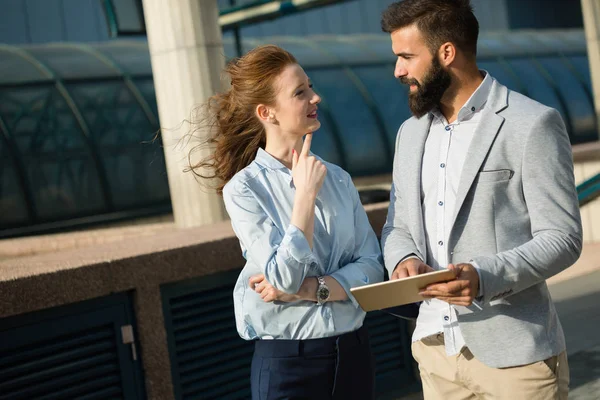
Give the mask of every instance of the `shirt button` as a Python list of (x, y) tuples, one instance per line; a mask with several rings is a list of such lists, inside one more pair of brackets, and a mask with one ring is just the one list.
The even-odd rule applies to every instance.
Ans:
[(438, 204), (440, 206), (442, 206), (444, 203), (441, 201), (439, 201)]
[(438, 244), (438, 245), (442, 246), (443, 245), (443, 241), (439, 241)]
[(471, 107), (471, 111), (474, 112), (475, 111), (475, 107)]
[(445, 316), (443, 317), (445, 321), (448, 321), (449, 319), (449, 317), (447, 316)]
[(445, 128), (446, 131), (450, 131), (451, 129), (451, 128), (448, 124)]
[(440, 166), (441, 168), (445, 168), (445, 163), (441, 163)]

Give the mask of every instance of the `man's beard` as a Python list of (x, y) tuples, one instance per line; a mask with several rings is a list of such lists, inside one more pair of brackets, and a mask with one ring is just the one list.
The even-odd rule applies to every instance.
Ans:
[(410, 79), (403, 77), (399, 78), (402, 83), (408, 85), (416, 85), (417, 88), (415, 92), (409, 92), (408, 104), (411, 111), (415, 117), (420, 118), (429, 112), (435, 107), (439, 105), (443, 95), (450, 86), (451, 82), (451, 75), (441, 65), (437, 57), (434, 57), (431, 66), (420, 83), (415, 79)]

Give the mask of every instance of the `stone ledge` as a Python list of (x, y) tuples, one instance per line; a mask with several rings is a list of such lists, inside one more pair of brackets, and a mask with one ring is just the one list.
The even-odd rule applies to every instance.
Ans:
[(12, 258), (32, 256), (38, 254), (62, 251), (120, 241), (142, 236), (147, 236), (177, 230), (171, 215), (166, 215), (161, 218), (166, 221), (146, 223), (137, 221), (128, 221), (128, 225), (123, 225), (82, 230), (69, 232), (22, 237), (0, 240), (0, 262)]
[[(75, 302), (119, 292), (159, 286), (164, 284), (243, 267), (244, 263), (240, 248), (229, 221), (225, 221), (216, 224), (195, 228), (181, 229), (163, 232), (90, 246), (0, 261), (0, 318), (8, 316)], [(376, 233), (380, 234), (387, 211), (387, 202), (367, 206), (368, 217)]]
[(596, 161), (600, 160), (600, 141), (596, 141), (587, 143), (579, 144), (572, 146), (574, 162)]

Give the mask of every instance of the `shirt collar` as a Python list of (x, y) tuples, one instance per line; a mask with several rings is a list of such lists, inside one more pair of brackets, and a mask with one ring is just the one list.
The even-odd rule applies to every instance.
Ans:
[(255, 157), (255, 161), (262, 166), (273, 170), (284, 169), (289, 171), (289, 169), (278, 160), (262, 148), (259, 148)]
[(283, 172), (290, 187), (292, 188), (294, 187), (292, 175), (291, 170), (289, 169), (283, 164), (269, 153), (264, 150), (263, 148), (259, 148), (256, 155), (255, 160), (259, 165), (268, 169), (274, 170), (278, 170)]
[[(493, 79), (489, 73), (484, 70), (479, 70), (484, 75), (484, 79), (470, 97), (460, 110), (457, 117), (457, 122), (460, 122), (473, 114), (482, 110), (486, 103), (492, 87)], [(445, 122), (445, 119), (437, 107), (432, 112), (433, 116)]]

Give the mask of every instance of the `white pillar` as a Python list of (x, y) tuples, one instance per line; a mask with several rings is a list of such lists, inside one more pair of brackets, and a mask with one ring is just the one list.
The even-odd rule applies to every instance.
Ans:
[(600, 140), (600, 0), (581, 0), (588, 54), (595, 104), (595, 108), (597, 119), (597, 126), (598, 136)]
[[(190, 227), (213, 223), (225, 219), (226, 215), (221, 198), (214, 192), (201, 185), (195, 178), (192, 172), (182, 172), (188, 165), (188, 151), (197, 140), (186, 145), (185, 135), (189, 133), (191, 127), (182, 121), (189, 119), (191, 111), (221, 89), (220, 75), (224, 66), (224, 60), (221, 30), (219, 25), (217, 0), (143, 0), (143, 6), (157, 102), (172, 204), (175, 221), (178, 227)], [(209, 150), (205, 150), (197, 157), (204, 157)], [(206, 136), (207, 131), (195, 133)]]

